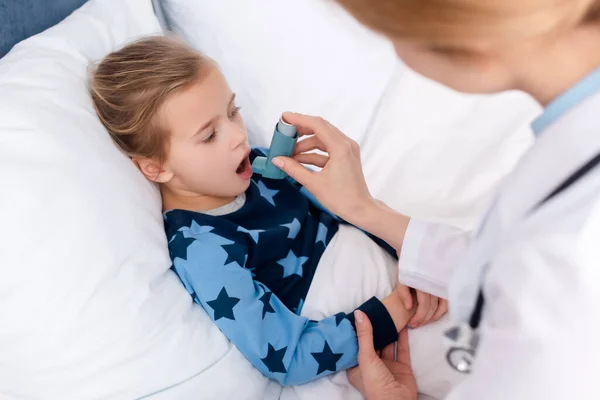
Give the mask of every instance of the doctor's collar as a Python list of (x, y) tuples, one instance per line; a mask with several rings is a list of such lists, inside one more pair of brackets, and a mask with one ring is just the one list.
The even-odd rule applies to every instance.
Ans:
[(536, 136), (540, 135), (543, 131), (560, 118), (571, 109), (581, 103), (587, 98), (600, 90), (600, 68), (597, 68), (569, 89), (564, 92), (546, 106), (542, 114), (532, 122), (531, 127)]

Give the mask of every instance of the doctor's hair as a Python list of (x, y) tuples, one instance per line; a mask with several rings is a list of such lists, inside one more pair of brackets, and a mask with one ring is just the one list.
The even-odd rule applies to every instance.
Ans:
[(131, 158), (137, 156), (157, 159), (161, 164), (166, 160), (169, 134), (157, 116), (162, 106), (169, 97), (204, 78), (217, 65), (212, 60), (173, 36), (152, 36), (135, 41), (109, 54), (96, 65), (91, 65), (90, 92), (97, 115), (118, 147)]
[(562, 30), (572, 28), (580, 24), (594, 22), (600, 20), (600, 0), (336, 0), (358, 20), (373, 29), (391, 38), (405, 39), (435, 46), (459, 46), (484, 40), (505, 41), (556, 33)]

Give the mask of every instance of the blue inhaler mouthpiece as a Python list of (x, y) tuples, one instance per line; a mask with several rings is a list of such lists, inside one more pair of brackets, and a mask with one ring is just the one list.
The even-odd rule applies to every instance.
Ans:
[(254, 173), (261, 174), (263, 177), (273, 179), (282, 179), (286, 176), (283, 171), (272, 164), (272, 159), (279, 156), (285, 156), (290, 157), (293, 153), (294, 148), (298, 138), (297, 130), (295, 126), (287, 123), (281, 119), (280, 119), (275, 128), (271, 144), (268, 152), (267, 157), (256, 157), (253, 162), (252, 167)]

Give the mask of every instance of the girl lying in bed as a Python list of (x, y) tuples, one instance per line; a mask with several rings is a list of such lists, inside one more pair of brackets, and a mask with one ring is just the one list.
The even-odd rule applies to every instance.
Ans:
[[(162, 197), (166, 235), (174, 269), (195, 302), (201, 305), (220, 329), (258, 370), (285, 385), (297, 385), (355, 366), (357, 362), (357, 340), (354, 322), (355, 314), (340, 312), (318, 321), (299, 316), (312, 283), (317, 283), (319, 272), (344, 258), (348, 273), (373, 265), (364, 255), (378, 253), (376, 257), (385, 258), (394, 276), (395, 252), (385, 253), (389, 246), (378, 246), (362, 232), (344, 224), (309, 200), (298, 185), (288, 180), (270, 180), (252, 174), (251, 161), (262, 152), (250, 148), (245, 128), (232, 92), (215, 62), (174, 38), (150, 37), (133, 43), (109, 55), (97, 65), (92, 77), (91, 94), (99, 117), (118, 146), (131, 157), (144, 175), (159, 186)], [(399, 291), (394, 291), (382, 300), (372, 297), (361, 304), (354, 298), (346, 302), (368, 316), (373, 325), (375, 348), (380, 349), (393, 342), (414, 313), (406, 309)], [(343, 237), (360, 235), (361, 246), (344, 245)], [(347, 257), (354, 250), (357, 256)], [(343, 252), (346, 257), (335, 256)]]

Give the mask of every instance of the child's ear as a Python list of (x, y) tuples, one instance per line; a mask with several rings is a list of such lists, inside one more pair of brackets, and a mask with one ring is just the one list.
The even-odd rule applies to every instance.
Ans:
[(170, 181), (173, 177), (173, 173), (166, 167), (156, 160), (151, 158), (143, 157), (133, 157), (132, 159), (137, 166), (147, 179), (153, 182), (160, 183), (166, 183)]

